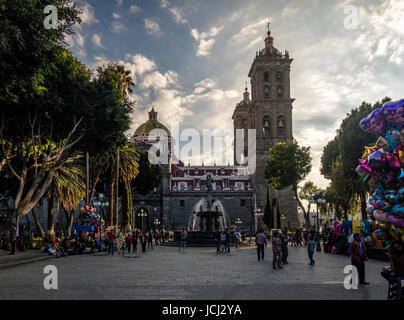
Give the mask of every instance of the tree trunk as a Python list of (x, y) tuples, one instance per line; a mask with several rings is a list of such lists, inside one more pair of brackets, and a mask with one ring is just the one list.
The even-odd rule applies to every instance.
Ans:
[(109, 204), (108, 209), (108, 224), (109, 226), (113, 226), (114, 208), (114, 178), (112, 174), (110, 181), (109, 180), (108, 193), (108, 200)]
[(53, 198), (53, 194), (51, 193), (48, 197), (47, 199), (48, 203), (48, 213), (47, 230), (47, 234), (52, 236), (53, 238), (54, 234), (54, 217)]
[(344, 213), (344, 218), (347, 222), (348, 220), (348, 207), (344, 207), (343, 209)]
[(2, 169), (5, 165), (7, 163), (7, 159), (5, 158), (4, 157), (0, 163), (0, 174), (2, 170)]
[(299, 207), (302, 211), (304, 215), (306, 222), (307, 225), (307, 220), (308, 214), (305, 209), (300, 199), (299, 198), (297, 191), (297, 187), (293, 187), (293, 193), (297, 202), (297, 203)]
[(40, 233), (41, 237), (43, 238), (45, 235), (44, 231), (38, 217), (37, 218), (36, 212), (36, 208), (34, 207), (31, 211), (37, 228), (39, 233)]
[(70, 212), (66, 210), (64, 210), (66, 218), (66, 223), (67, 221), (66, 228), (66, 236), (70, 237), (71, 235), (74, 218), (75, 214), (75, 210), (73, 208)]
[(310, 218), (310, 214), (311, 204), (309, 201), (308, 208), (306, 215), (304, 216), (305, 220), (305, 225), (308, 229), (309, 228), (311, 227)]
[(359, 192), (361, 206), (362, 220), (366, 220), (368, 219), (366, 209), (367, 208), (366, 193), (364, 190), (361, 190), (360, 193)]

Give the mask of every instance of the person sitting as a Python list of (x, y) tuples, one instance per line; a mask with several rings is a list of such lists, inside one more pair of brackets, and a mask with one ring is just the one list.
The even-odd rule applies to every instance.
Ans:
[(395, 240), (391, 243), (393, 244), (387, 248), (387, 254), (389, 258), (390, 269), (383, 270), (381, 274), (386, 280), (390, 281), (390, 279), (400, 276), (404, 277), (404, 253), (402, 244), (399, 241)]

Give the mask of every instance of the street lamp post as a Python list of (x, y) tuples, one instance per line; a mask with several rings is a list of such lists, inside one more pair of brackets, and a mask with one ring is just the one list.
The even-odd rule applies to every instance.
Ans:
[(155, 218), (154, 223), (155, 227), (156, 225), (158, 230), (159, 230), (159, 227), (161, 223), (157, 218)]
[[(109, 202), (105, 199), (103, 194), (101, 192), (98, 196), (98, 199), (94, 202), (93, 203), (94, 206), (99, 206), (101, 210), (100, 209), (101, 213), (100, 218), (103, 218), (104, 213), (103, 208), (107, 207), (109, 206)], [(101, 239), (102, 235), (101, 230), (101, 222), (100, 220), (99, 231), (99, 239), (100, 243), (99, 250), (101, 250)]]
[(145, 213), (143, 207), (141, 210), (140, 208), (140, 213), (138, 213), (138, 216), (141, 217), (142, 221), (141, 219), (142, 223), (142, 232), (144, 232), (144, 217), (148, 216), (147, 215), (146, 211)]
[(256, 225), (256, 232), (258, 232), (259, 227), (260, 229), (261, 221), (260, 221), (259, 225), (258, 223), (258, 218), (259, 216), (261, 220), (261, 218), (263, 214), (264, 213), (262, 213), (260, 208), (258, 208), (254, 215), (255, 215)]
[(316, 240), (316, 251), (321, 251), (320, 239), (319, 234), (319, 220), (320, 222), (319, 213), (319, 204), (325, 204), (326, 202), (326, 200), (320, 197), (319, 192), (320, 191), (316, 191), (313, 197), (308, 201), (311, 203), (316, 203), (317, 205), (317, 209), (316, 216), (314, 216), (312, 217), (316, 219), (316, 235), (317, 233)]
[(242, 220), (240, 218), (236, 218), (238, 219), (235, 221), (236, 226), (237, 224), (237, 229), (239, 229), (241, 224), (242, 224)]

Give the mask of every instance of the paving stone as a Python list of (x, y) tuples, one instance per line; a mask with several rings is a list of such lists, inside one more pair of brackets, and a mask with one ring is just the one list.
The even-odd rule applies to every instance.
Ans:
[[(0, 299), (137, 299), (141, 300), (160, 299), (247, 299), (251, 300), (264, 299), (307, 299), (312, 300), (335, 299), (353, 300), (362, 299), (387, 299), (387, 283), (380, 275), (380, 271), (387, 263), (373, 260), (366, 263), (366, 278), (371, 284), (367, 286), (360, 286), (358, 290), (346, 290), (343, 285), (343, 280), (347, 275), (343, 273), (344, 267), (350, 263), (348, 257), (315, 252), (314, 258), (316, 262), (315, 266), (309, 266), (306, 248), (289, 248), (289, 263), (281, 270), (273, 270), (272, 265), (272, 255), (271, 248), (266, 248), (266, 261), (257, 262), (255, 248), (233, 249), (230, 255), (216, 254), (215, 248), (187, 248), (184, 253), (173, 247), (157, 247), (152, 251), (136, 254), (140, 258), (132, 259), (116, 255), (112, 256), (96, 255), (71, 256), (59, 259), (38, 262), (0, 271)], [(44, 290), (43, 281), (46, 276), (43, 272), (44, 267), (51, 264), (58, 268), (58, 290)]]

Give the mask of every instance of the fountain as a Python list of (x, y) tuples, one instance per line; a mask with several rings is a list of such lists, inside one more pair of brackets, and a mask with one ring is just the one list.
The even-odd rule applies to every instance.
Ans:
[(222, 204), (219, 200), (215, 200), (212, 204), (211, 194), (212, 190), (212, 181), (211, 176), (208, 176), (207, 181), (207, 198), (202, 199), (195, 205), (193, 213), (190, 217), (188, 225), (190, 231), (188, 234), (188, 240), (190, 244), (203, 245), (214, 245), (214, 240), (215, 230), (223, 230), (230, 227), (230, 220)]

